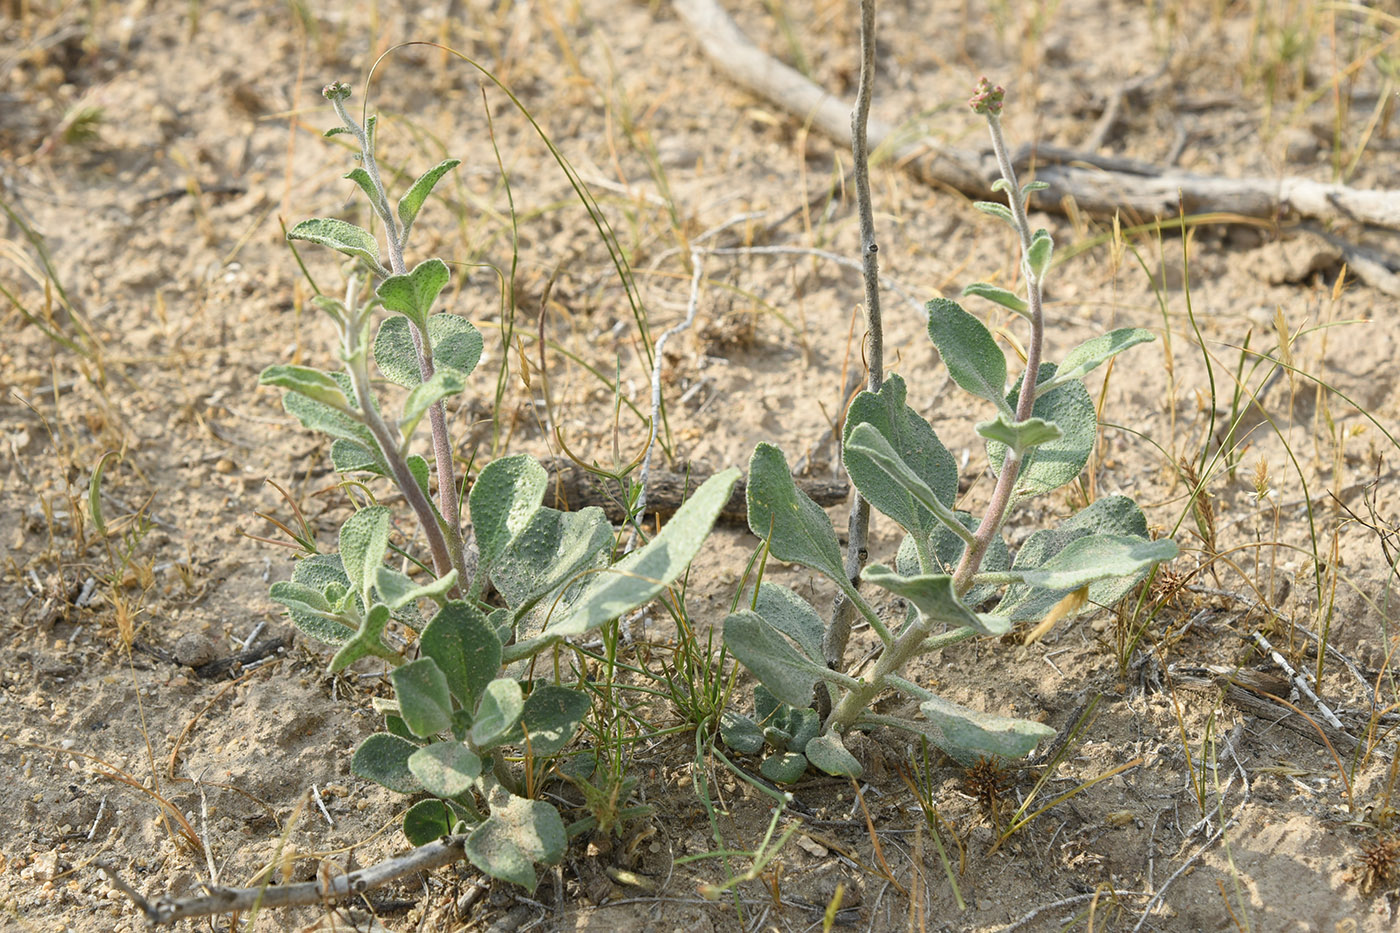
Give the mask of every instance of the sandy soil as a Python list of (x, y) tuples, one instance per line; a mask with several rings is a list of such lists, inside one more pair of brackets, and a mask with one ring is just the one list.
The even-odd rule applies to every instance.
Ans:
[[(349, 774), (350, 752), (377, 725), (369, 698), (388, 689), (376, 670), (326, 677), (327, 650), (298, 636), (265, 594), (292, 566), (264, 512), (288, 521), (285, 487), (328, 548), (349, 505), (320, 440), (299, 428), (256, 376), (275, 361), (330, 365), (330, 338), (278, 228), (310, 215), (365, 220), (318, 88), (334, 78), (360, 82), (377, 54), (404, 40), (442, 41), (473, 57), (514, 91), (593, 190), (631, 263), (653, 337), (686, 314), (689, 244), (815, 248), (855, 255), (855, 207), (839, 183), (847, 150), (723, 81), (665, 3), (461, 2), (351, 14), (335, 4), (10, 4), (0, 19), (0, 284), (8, 291), (0, 356), (0, 734), (6, 746), (0, 770), (0, 928), (133, 931), (145, 921), (95, 867), (105, 861), (145, 896), (198, 893), (201, 882), (244, 884), (274, 858), (296, 880), (403, 851), (395, 820), (405, 800)], [(784, 821), (800, 830), (737, 899), (704, 900), (698, 888), (730, 877), (712, 850), (753, 851), (768, 826), (770, 803), (706, 757), (698, 762), (721, 806), (717, 840), (696, 794), (694, 736), (647, 737), (631, 748), (636, 797), (655, 811), (611, 836), (580, 839), (529, 900), (460, 866), (378, 891), (366, 905), (259, 915), (257, 929), (369, 929), (371, 908), (385, 929), (812, 930), (841, 886), (835, 929), (1389, 930), (1400, 866), (1363, 855), (1392, 836), (1396, 484), (1396, 302), (1342, 273), (1337, 249), (1292, 223), (1200, 224), (1183, 238), (1073, 213), (1037, 214), (1067, 255), (1050, 284), (1051, 359), (1107, 326), (1146, 326), (1161, 338), (1088, 380), (1107, 427), (1081, 483), (1026, 506), (1008, 529), (1011, 546), (1097, 495), (1130, 492), (1185, 552), (1170, 570), (1186, 588), (1131, 641), (1127, 610), (1089, 615), (1035, 644), (968, 642), (914, 672), (956, 701), (1069, 726), (1093, 711), (1030, 810), (1091, 782), (991, 849), (1040, 772), (1013, 772), (990, 798), (947, 760), (926, 772), (967, 909), (959, 911), (916, 799), (897, 773), (915, 754), (889, 736), (868, 743), (864, 785), (810, 777)], [(1106, 151), (1227, 177), (1295, 175), (1387, 190), (1400, 186), (1394, 106), (1397, 22), (1350, 7), (1102, 0), (980, 5), (914, 1), (883, 4), (876, 116), (962, 147), (981, 146), (984, 129), (962, 104), (980, 73), (1008, 86), (1010, 137), (1074, 147), (1085, 140), (1117, 86), (1148, 75), (1106, 141)], [(558, 451), (554, 427), (580, 455), (604, 461), (639, 448), (646, 426), (624, 406), (616, 419), (610, 380), (644, 410), (649, 381), (634, 319), (600, 238), (530, 124), (468, 64), (421, 45), (386, 57), (370, 86), (386, 165), (412, 175), (449, 154), (465, 164), (425, 211), (414, 250), (460, 262), (450, 303), (487, 335), (479, 389), (454, 412), (463, 458)], [(756, 441), (771, 440), (815, 475), (831, 471), (833, 423), (861, 376), (858, 274), (813, 254), (705, 255), (697, 326), (670, 344), (665, 374), (672, 455), (714, 468), (745, 464)], [(966, 504), (979, 509), (991, 484), (970, 423), (982, 414), (945, 379), (916, 306), (976, 280), (1012, 281), (1011, 235), (955, 192), (927, 187), (883, 161), (873, 179), (883, 270), (916, 300), (886, 293), (887, 359), (963, 465)], [(848, 100), (858, 62), (852, 3), (729, 4), (754, 41)], [(1315, 633), (1329, 642), (1317, 688), (1353, 741), (1330, 742), (1225, 688), (1228, 673), (1289, 695), (1278, 668), (1251, 645), (1257, 631), (1304, 671), (1318, 670)], [(705, 627), (722, 619), (756, 539), (733, 526), (717, 531), (691, 576), (689, 611)], [(512, 265), (512, 227), (495, 141), (518, 219), (517, 325), (534, 370), (526, 386), (516, 349), (494, 419), (491, 385), (504, 360), (500, 278)], [(108, 450), (103, 511), (119, 533), (138, 509), (150, 520), (144, 536), (97, 538), (85, 499), (89, 474)], [(204, 678), (193, 665), (234, 655), (250, 640), (287, 639), (272, 662)], [(633, 658), (658, 669), (676, 633), (654, 619)], [(1216, 457), (1240, 378), (1244, 386), (1230, 469)], [(769, 574), (823, 602), (829, 596), (809, 572), (772, 566)], [(1282, 325), (1297, 376), (1275, 376), (1249, 351), (1278, 355)], [(1202, 463), (1206, 507), (1192, 512), (1180, 463)], [(1383, 248), (1394, 239), (1338, 222), (1332, 233)], [(899, 540), (890, 524), (876, 524), (872, 554), (888, 557)], [(637, 708), (655, 730), (677, 721), (664, 703)], [(336, 264), (308, 249), (311, 274), (333, 282)], [(545, 395), (535, 334), (549, 338)]]

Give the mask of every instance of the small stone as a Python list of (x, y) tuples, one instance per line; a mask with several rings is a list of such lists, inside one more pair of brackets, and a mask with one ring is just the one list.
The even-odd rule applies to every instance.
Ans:
[(198, 633), (190, 633), (180, 637), (175, 644), (173, 652), (176, 662), (189, 667), (198, 667), (213, 661), (217, 655), (216, 647), (213, 642), (208, 636)]
[(1280, 135), (1285, 159), (1291, 163), (1310, 163), (1314, 161), (1320, 149), (1319, 143), (1313, 133), (1306, 129), (1299, 127), (1295, 127), (1284, 131)]
[(237, 465), (232, 461), (226, 458), (221, 458), (216, 462), (215, 467), (216, 472), (223, 474), (234, 473), (237, 469)]
[(34, 859), (33, 866), (34, 871), (33, 875), (36, 880), (51, 881), (60, 873), (59, 862), (59, 856), (57, 851), (51, 850), (40, 854)]

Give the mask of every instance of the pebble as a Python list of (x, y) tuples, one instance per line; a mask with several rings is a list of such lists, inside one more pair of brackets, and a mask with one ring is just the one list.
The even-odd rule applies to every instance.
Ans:
[(173, 651), (174, 656), (178, 663), (190, 667), (198, 667), (215, 660), (217, 653), (216, 647), (209, 637), (201, 633), (189, 633), (180, 637), (175, 644)]

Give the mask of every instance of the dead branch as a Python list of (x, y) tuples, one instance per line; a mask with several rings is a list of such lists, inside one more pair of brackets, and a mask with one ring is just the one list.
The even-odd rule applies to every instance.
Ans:
[(149, 902), (125, 882), (109, 865), (99, 864), (114, 886), (124, 892), (142, 911), (151, 925), (164, 925), (183, 919), (227, 913), (246, 912), (254, 908), (276, 908), (327, 904), (377, 888), (404, 876), (445, 866), (464, 858), (465, 835), (455, 835), (418, 847), (404, 854), (352, 872), (327, 879), (288, 885), (268, 885), (244, 888), (210, 887), (205, 895), (181, 899), (164, 898)]
[[(1400, 192), (1364, 190), (1297, 177), (1228, 179), (1169, 168), (1041, 147), (1034, 150), (1036, 179), (1051, 186), (1035, 195), (1038, 209), (1060, 212), (1063, 199), (1070, 196), (1081, 211), (1103, 214), (1124, 211), (1147, 217), (1174, 217), (1182, 206), (1188, 213), (1221, 212), (1274, 221), (1289, 215), (1318, 220), (1347, 220), (1400, 230)], [(848, 114), (837, 99), (794, 70), (770, 57), (750, 41), (715, 0), (673, 0), (673, 7), (714, 66), (740, 86), (802, 120), (808, 120), (834, 141), (843, 143), (849, 131)], [(926, 138), (897, 147), (893, 160), (926, 182), (947, 185), (973, 197), (991, 197), (991, 183), (1000, 175), (990, 151), (957, 150)], [(891, 139), (892, 126), (872, 119), (868, 132), (872, 149)], [(1023, 149), (1022, 169), (1032, 153)]]

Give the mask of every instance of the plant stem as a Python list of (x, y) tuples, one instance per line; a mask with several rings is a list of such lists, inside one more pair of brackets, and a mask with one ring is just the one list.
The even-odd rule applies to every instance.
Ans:
[[(1027, 301), (1031, 332), (1027, 345), (1027, 361), (1018, 397), (1015, 416), (1017, 421), (1024, 421), (1032, 415), (1043, 347), (1044, 325), (1041, 278), (1031, 269), (1028, 259), (1032, 236), (1023, 196), (1017, 181), (996, 110), (989, 110), (986, 114), (995, 154), (1003, 177), (1010, 187), (1008, 200), (1014, 226), (1021, 241), (1022, 253), (1022, 273), (1027, 283)], [(953, 575), (953, 589), (960, 597), (973, 586), (973, 579), (991, 543), (1002, 527), (1021, 468), (1021, 457), (1013, 450), (1008, 449), (994, 490), (972, 542), (965, 550)]]
[[(444, 403), (440, 400), (431, 405), (428, 413), (438, 480), (439, 512), (442, 517), (441, 536), (445, 542), (450, 567), (458, 570), (459, 589), (465, 593), (473, 580), (466, 565), (451, 440), (447, 428)], [(396, 275), (407, 274), (403, 238), (394, 213), (391, 209), (371, 142), (366, 131), (348, 112), (343, 99), (332, 97), (331, 102), (341, 120), (356, 138), (360, 146), (363, 166), (370, 179), (376, 196), (371, 198), (372, 206), (384, 224), (389, 249), (390, 269)], [(430, 342), (426, 333), (421, 332), (415, 322), (409, 328), (416, 353), (421, 381), (427, 382), (435, 373)], [(407, 498), (412, 498), (397, 472), (395, 478)], [(409, 485), (417, 486), (409, 472)]]
[[(869, 159), (867, 131), (874, 74), (875, 31), (875, 0), (860, 0), (861, 20), (860, 36), (861, 60), (856, 103), (851, 118), (854, 183), (858, 210), (865, 302), (867, 390), (878, 393), (883, 381), (883, 337), (879, 290), (878, 246), (875, 236), (869, 180)], [(861, 571), (868, 557), (869, 503), (855, 490), (848, 525), (848, 545), (843, 569), (852, 586), (857, 586)], [(828, 666), (834, 669), (844, 668), (844, 657), (856, 607), (849, 597), (842, 595), (837, 598), (832, 621), (825, 634), (823, 650)]]

